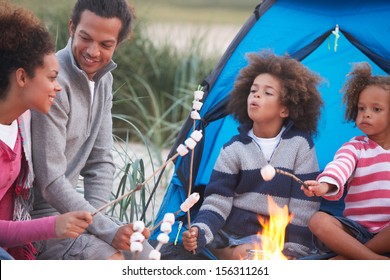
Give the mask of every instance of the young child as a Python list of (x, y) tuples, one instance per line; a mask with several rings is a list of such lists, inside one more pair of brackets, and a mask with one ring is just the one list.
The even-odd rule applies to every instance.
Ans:
[(300, 185), (289, 177), (278, 174), (270, 181), (266, 181), (261, 177), (260, 169), (268, 164), (295, 174), (302, 179), (314, 178), (320, 173), (312, 138), (317, 130), (317, 124), (323, 102), (317, 88), (321, 80), (319, 76), (311, 72), (299, 62), (288, 56), (277, 56), (270, 52), (263, 52), (249, 55), (249, 65), (240, 72), (231, 95), (228, 110), (240, 122), (239, 133), (224, 145), (217, 160), (209, 183), (205, 191), (205, 199), (190, 230), (183, 233), (183, 246), (188, 250), (202, 249), (207, 245), (219, 259), (241, 259), (245, 257), (248, 249), (253, 249), (259, 242), (257, 235), (262, 229), (258, 217), (269, 219), (268, 196), (272, 197), (279, 207), (287, 206), (294, 217), (286, 229), (284, 253), (288, 258), (297, 258), (310, 254), (313, 248), (311, 233), (307, 226), (307, 221), (319, 208), (319, 199), (306, 197), (300, 189)]
[(1, 36), (0, 45), (0, 248), (0, 259), (34, 259), (36, 251), (30, 242), (38, 240), (53, 238), (77, 238), (92, 222), (92, 215), (86, 211), (76, 211), (36, 220), (31, 220), (30, 215), (33, 201), (32, 184), (34, 177), (32, 162), (30, 132), (30, 108), (42, 113), (48, 112), (57, 93), (61, 88), (56, 78), (59, 70), (58, 62), (54, 53), (54, 44), (48, 32), (36, 17), (30, 12), (22, 8), (13, 7), (0, 0), (0, 32)]
[(309, 191), (302, 188), (307, 196), (321, 196), (329, 200), (339, 200), (347, 190), (345, 201), (345, 209), (342, 217), (335, 217), (323, 212), (318, 212), (310, 219), (309, 226), (315, 236), (326, 245), (327, 249), (317, 242), (319, 247), (323, 250), (329, 249), (337, 254), (336, 259), (388, 259), (381, 254), (390, 253), (390, 244), (389, 240), (390, 232), (390, 97), (390, 76), (372, 76), (371, 66), (367, 63), (357, 63), (354, 67), (346, 84), (343, 89), (345, 95), (343, 100), (346, 105), (345, 119), (349, 121), (354, 121), (356, 125), (365, 135), (354, 137), (337, 151), (334, 160), (327, 165), (316, 181), (305, 181), (309, 186)]

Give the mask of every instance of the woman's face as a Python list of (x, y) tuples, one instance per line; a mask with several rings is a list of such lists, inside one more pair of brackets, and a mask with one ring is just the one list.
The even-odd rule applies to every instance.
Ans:
[(35, 69), (35, 73), (34, 77), (27, 77), (25, 83), (24, 88), (21, 99), (22, 98), (24, 103), (29, 109), (33, 109), (42, 113), (48, 113), (49, 110), (54, 101), (57, 92), (61, 90), (61, 86), (59, 84), (57, 80), (59, 69), (59, 64), (57, 59), (54, 53), (44, 56), (44, 62), (43, 66)]

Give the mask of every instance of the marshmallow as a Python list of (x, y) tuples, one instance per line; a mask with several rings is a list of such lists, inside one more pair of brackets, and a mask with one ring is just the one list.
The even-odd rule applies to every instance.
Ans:
[(167, 244), (169, 242), (169, 238), (168, 234), (164, 233), (160, 233), (157, 238), (158, 241), (162, 244)]
[(191, 114), (191, 119), (197, 120), (201, 119), (200, 114), (196, 111), (192, 111)]
[(145, 240), (145, 236), (140, 232), (135, 232), (131, 235), (130, 240), (130, 242), (141, 242), (141, 243)]
[(152, 250), (149, 255), (149, 259), (154, 260), (160, 260), (161, 258), (161, 253), (157, 250)]
[(195, 100), (201, 100), (203, 98), (204, 92), (200, 90), (196, 90), (198, 91), (194, 91), (194, 94)]
[(193, 104), (192, 108), (195, 110), (199, 111), (202, 107), (203, 103), (199, 101), (194, 101)]
[(203, 136), (202, 131), (198, 131), (196, 130), (192, 132), (190, 136), (191, 138), (197, 142), (199, 142), (202, 138)]
[(185, 141), (186, 146), (190, 149), (193, 150), (196, 145), (196, 141), (191, 138), (187, 138)]
[(145, 225), (143, 221), (137, 221), (135, 222), (134, 222), (133, 226), (133, 230), (136, 232), (141, 232), (145, 229)]
[(170, 224), (171, 225), (173, 225), (175, 222), (175, 215), (172, 213), (167, 213), (164, 215), (163, 222), (166, 222)]
[(269, 181), (273, 179), (276, 173), (276, 171), (274, 167), (268, 164), (262, 168), (261, 169), (261, 175), (265, 181)]
[(141, 252), (143, 249), (143, 244), (140, 242), (132, 242), (130, 245), (130, 251), (133, 252)]
[(182, 144), (180, 144), (177, 148), (176, 150), (179, 154), (181, 156), (185, 156), (188, 152), (188, 151), (187, 147)]
[(199, 198), (200, 198), (199, 193), (194, 192), (194, 193), (191, 194), (186, 200), (187, 200), (192, 204), (191, 207), (197, 202), (198, 202)]
[(183, 212), (187, 212), (199, 199), (200, 198), (199, 193), (193, 193), (181, 204), (180, 208)]
[(185, 201), (180, 205), (180, 209), (184, 212), (187, 212), (191, 207), (191, 205), (187, 200)]
[(170, 233), (172, 231), (172, 227), (170, 223), (168, 222), (163, 222), (160, 227), (161, 231), (165, 233)]

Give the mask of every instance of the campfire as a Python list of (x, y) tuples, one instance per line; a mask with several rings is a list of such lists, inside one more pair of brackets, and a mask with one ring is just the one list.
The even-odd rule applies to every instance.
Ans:
[(269, 195), (268, 197), (268, 207), (270, 215), (270, 218), (266, 220), (263, 217), (259, 216), (259, 223), (262, 225), (263, 229), (262, 231), (258, 233), (261, 237), (262, 242), (252, 250), (249, 250), (246, 259), (257, 260), (286, 260), (287, 258), (282, 253), (284, 246), (285, 234), (285, 230), (288, 224), (292, 219), (292, 214), (289, 214), (287, 204), (282, 208), (279, 207)]

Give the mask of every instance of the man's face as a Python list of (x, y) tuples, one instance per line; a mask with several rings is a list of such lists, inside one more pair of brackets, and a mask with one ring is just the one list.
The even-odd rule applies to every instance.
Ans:
[(76, 28), (71, 20), (69, 23), (69, 31), (72, 38), (72, 53), (79, 67), (86, 72), (86, 73), (91, 81), (97, 72), (108, 64), (111, 60), (118, 43), (118, 37), (122, 24), (119, 18), (107, 18), (101, 17), (86, 9), (81, 15), (80, 21)]

